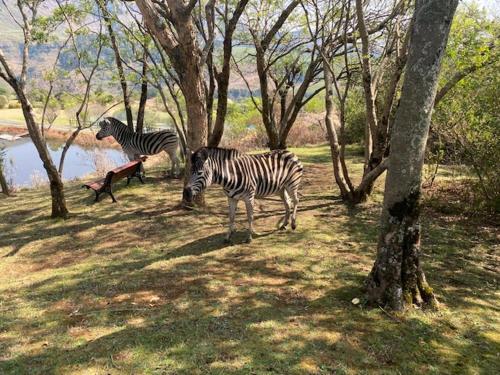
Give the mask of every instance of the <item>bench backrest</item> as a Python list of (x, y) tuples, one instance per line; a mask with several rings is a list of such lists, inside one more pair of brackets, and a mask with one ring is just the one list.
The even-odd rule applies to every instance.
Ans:
[(129, 176), (135, 173), (140, 170), (140, 165), (147, 157), (142, 157), (138, 160), (134, 160), (127, 163), (123, 165), (108, 172), (105, 179), (105, 184), (108, 184)]

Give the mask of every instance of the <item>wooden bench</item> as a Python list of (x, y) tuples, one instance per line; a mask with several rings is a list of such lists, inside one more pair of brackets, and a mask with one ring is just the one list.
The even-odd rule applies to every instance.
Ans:
[(107, 193), (111, 196), (113, 203), (117, 203), (112, 191), (112, 185), (116, 182), (126, 177), (127, 179), (127, 185), (129, 185), (130, 181), (133, 177), (137, 177), (144, 184), (142, 163), (146, 160), (147, 156), (141, 156), (139, 159), (135, 160), (109, 171), (104, 178), (85, 184), (81, 187), (94, 190), (96, 196), (94, 201), (97, 202), (101, 193)]

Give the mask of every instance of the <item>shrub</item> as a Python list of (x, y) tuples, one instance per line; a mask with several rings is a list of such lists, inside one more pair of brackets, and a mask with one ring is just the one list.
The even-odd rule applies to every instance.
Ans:
[(0, 95), (0, 109), (6, 108), (8, 106), (9, 102), (8, 98), (4, 95)]
[(21, 108), (21, 103), (19, 101), (15, 100), (14, 101), (10, 101), (8, 105), (8, 108), (11, 109), (16, 109)]

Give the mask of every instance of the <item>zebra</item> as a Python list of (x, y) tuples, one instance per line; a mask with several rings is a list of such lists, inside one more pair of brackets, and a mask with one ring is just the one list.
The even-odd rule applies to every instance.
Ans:
[(179, 170), (179, 160), (177, 156), (178, 140), (176, 133), (170, 130), (161, 131), (143, 134), (136, 133), (130, 130), (126, 124), (112, 117), (107, 117), (99, 123), (100, 129), (95, 137), (99, 140), (112, 135), (121, 146), (124, 152), (130, 160), (134, 160), (140, 155), (153, 155), (165, 151), (169, 156), (172, 162), (171, 175), (174, 176), (178, 174)]
[(235, 215), (238, 201), (243, 200), (246, 206), (248, 225), (248, 235), (246, 242), (252, 242), (253, 224), (254, 199), (279, 193), (285, 207), (285, 215), (278, 223), (279, 229), (284, 230), (288, 224), (291, 215), (291, 229), (296, 230), (296, 216), (299, 199), (298, 190), (303, 171), (303, 166), (294, 154), (285, 150), (278, 150), (261, 154), (250, 155), (242, 153), (234, 149), (212, 148), (204, 147), (191, 154), (191, 177), (183, 192), (184, 201), (191, 202), (193, 197), (198, 194), (213, 183), (221, 185), (228, 199), (229, 211), (229, 230), (224, 240), (230, 244), (234, 229)]

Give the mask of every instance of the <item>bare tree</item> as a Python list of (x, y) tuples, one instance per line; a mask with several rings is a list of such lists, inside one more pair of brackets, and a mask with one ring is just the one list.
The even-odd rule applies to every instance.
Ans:
[(121, 54), (116, 34), (113, 28), (112, 17), (107, 7), (109, 2), (106, 0), (95, 0), (100, 10), (106, 26), (114, 55), (117, 70), (123, 97), (123, 102), (125, 110), (127, 126), (128, 126), (130, 130), (134, 131), (134, 125), (131, 105), (130, 102), (130, 92), (125, 75)]
[[(406, 60), (406, 50), (409, 38), (409, 32), (401, 36), (400, 25), (406, 16), (399, 5), (392, 9), (372, 10), (369, 27), (365, 22), (363, 10), (354, 9), (352, 0), (304, 0), (303, 4), (311, 11), (306, 13), (309, 25), (315, 22), (321, 25), (317, 34), (309, 26), (309, 32), (321, 55), (324, 69), (324, 77), (326, 89), (325, 98), (325, 121), (332, 157), (335, 181), (339, 187), (343, 200), (352, 203), (358, 203), (364, 200), (371, 191), (374, 182), (386, 169), (387, 161), (384, 157), (387, 150), (388, 129), (398, 85)], [(346, 131), (346, 105), (352, 87), (356, 84), (355, 78), (360, 70), (366, 101), (367, 122), (365, 136), (365, 167), (361, 182), (356, 186), (352, 181), (345, 161)], [(373, 66), (368, 41), (370, 36), (377, 37), (378, 45), (384, 46), (378, 57), (376, 71)], [(362, 53), (355, 59), (358, 39), (361, 39)], [(382, 82), (385, 83), (383, 99), (377, 99), (381, 92)], [(396, 55), (388, 65), (390, 55)], [(376, 152), (372, 150), (375, 143), (377, 145)], [(385, 76), (389, 77), (385, 82), (381, 79)], [(337, 108), (335, 108), (334, 96), (337, 100)], [(378, 156), (377, 162), (369, 162)], [(363, 22), (359, 22), (361, 12)], [(356, 31), (361, 28), (362, 32)]]
[[(52, 202), (52, 217), (59, 217), (66, 218), (68, 214), (62, 180), (53, 162), (35, 117), (33, 107), (28, 98), (26, 91), (27, 73), (29, 60), (30, 56), (29, 51), (33, 41), (33, 34), (32, 36), (33, 25), (37, 19), (38, 9), (42, 1), (38, 0), (20, 2), (16, 3), (20, 16), (20, 20), (13, 16), (15, 22), (21, 29), (23, 33), (23, 41), (21, 61), (21, 71), (16, 74), (0, 48), (0, 77), (11, 86), (21, 104), (22, 110), (30, 137), (34, 144), (45, 169), (49, 180)], [(5, 1), (4, 6), (8, 7)]]
[[(208, 86), (206, 87), (207, 101), (208, 145), (215, 148), (220, 142), (223, 135), (225, 118), (227, 113), (228, 93), (231, 70), (231, 61), (233, 46), (233, 39), (237, 25), (249, 1), (250, 0), (239, 0), (234, 3), (228, 0), (220, 1), (211, 0), (206, 3), (204, 15), (200, 8), (197, 13), (197, 26), (201, 35), (207, 46), (211, 46), (207, 50), (206, 66), (208, 74)], [(218, 38), (222, 38), (222, 56), (217, 56), (219, 55), (214, 48), (214, 41)], [(214, 122), (212, 118), (213, 104), (216, 94), (217, 96), (217, 104)], [(220, 65), (216, 62), (220, 60)]]
[[(94, 32), (88, 28), (75, 28), (71, 15), (66, 13), (66, 8), (61, 4), (60, 0), (56, 0), (60, 12), (65, 20), (67, 29), (68, 37), (72, 44), (71, 52), (75, 57), (77, 64), (76, 71), (83, 82), (83, 94), (75, 114), (77, 126), (67, 139), (63, 147), (59, 162), (58, 171), (60, 175), (62, 175), (66, 156), (68, 151), (82, 130), (90, 128), (92, 125), (88, 118), (89, 107), (92, 83), (100, 63), (102, 50), (103, 51), (102, 24), (99, 20), (99, 29)], [(91, 48), (96, 49), (95, 59), (89, 58), (82, 52), (82, 48), (89, 48), (90, 46), (79, 46), (77, 39), (84, 31), (86, 35), (91, 34), (92, 37), (86, 39), (91, 41)], [(86, 65), (89, 65), (88, 69), (84, 69)]]
[[(309, 92), (310, 87), (320, 81), (320, 74), (322, 69), (321, 58), (316, 45), (311, 43), (311, 39), (303, 31), (306, 26), (299, 19), (291, 21), (290, 17), (295, 13), (300, 1), (293, 1), (288, 3), (258, 2), (251, 5), (255, 8), (247, 14), (246, 24), (251, 35), (251, 41), (255, 49), (255, 59), (259, 81), (260, 100), (254, 97), (253, 90), (235, 59), (235, 67), (246, 84), (255, 106), (261, 114), (263, 123), (268, 136), (270, 149), (286, 148), (288, 135), (298, 115), (303, 107), (320, 92), (324, 89), (323, 84)], [(312, 28), (316, 34), (321, 25), (317, 24)]]
[(421, 176), (431, 115), (434, 104), (441, 62), (453, 17), (459, 0), (417, 0), (413, 27), (409, 49), (408, 64), (411, 68), (406, 71), (399, 107), (396, 114), (391, 141), (391, 150), (385, 191), (377, 258), (367, 281), (367, 297), (371, 302), (398, 310), (423, 302), (432, 306), (438, 306), (433, 292), (426, 280), (420, 261), (420, 238), (421, 234), (419, 206), (420, 206)]

